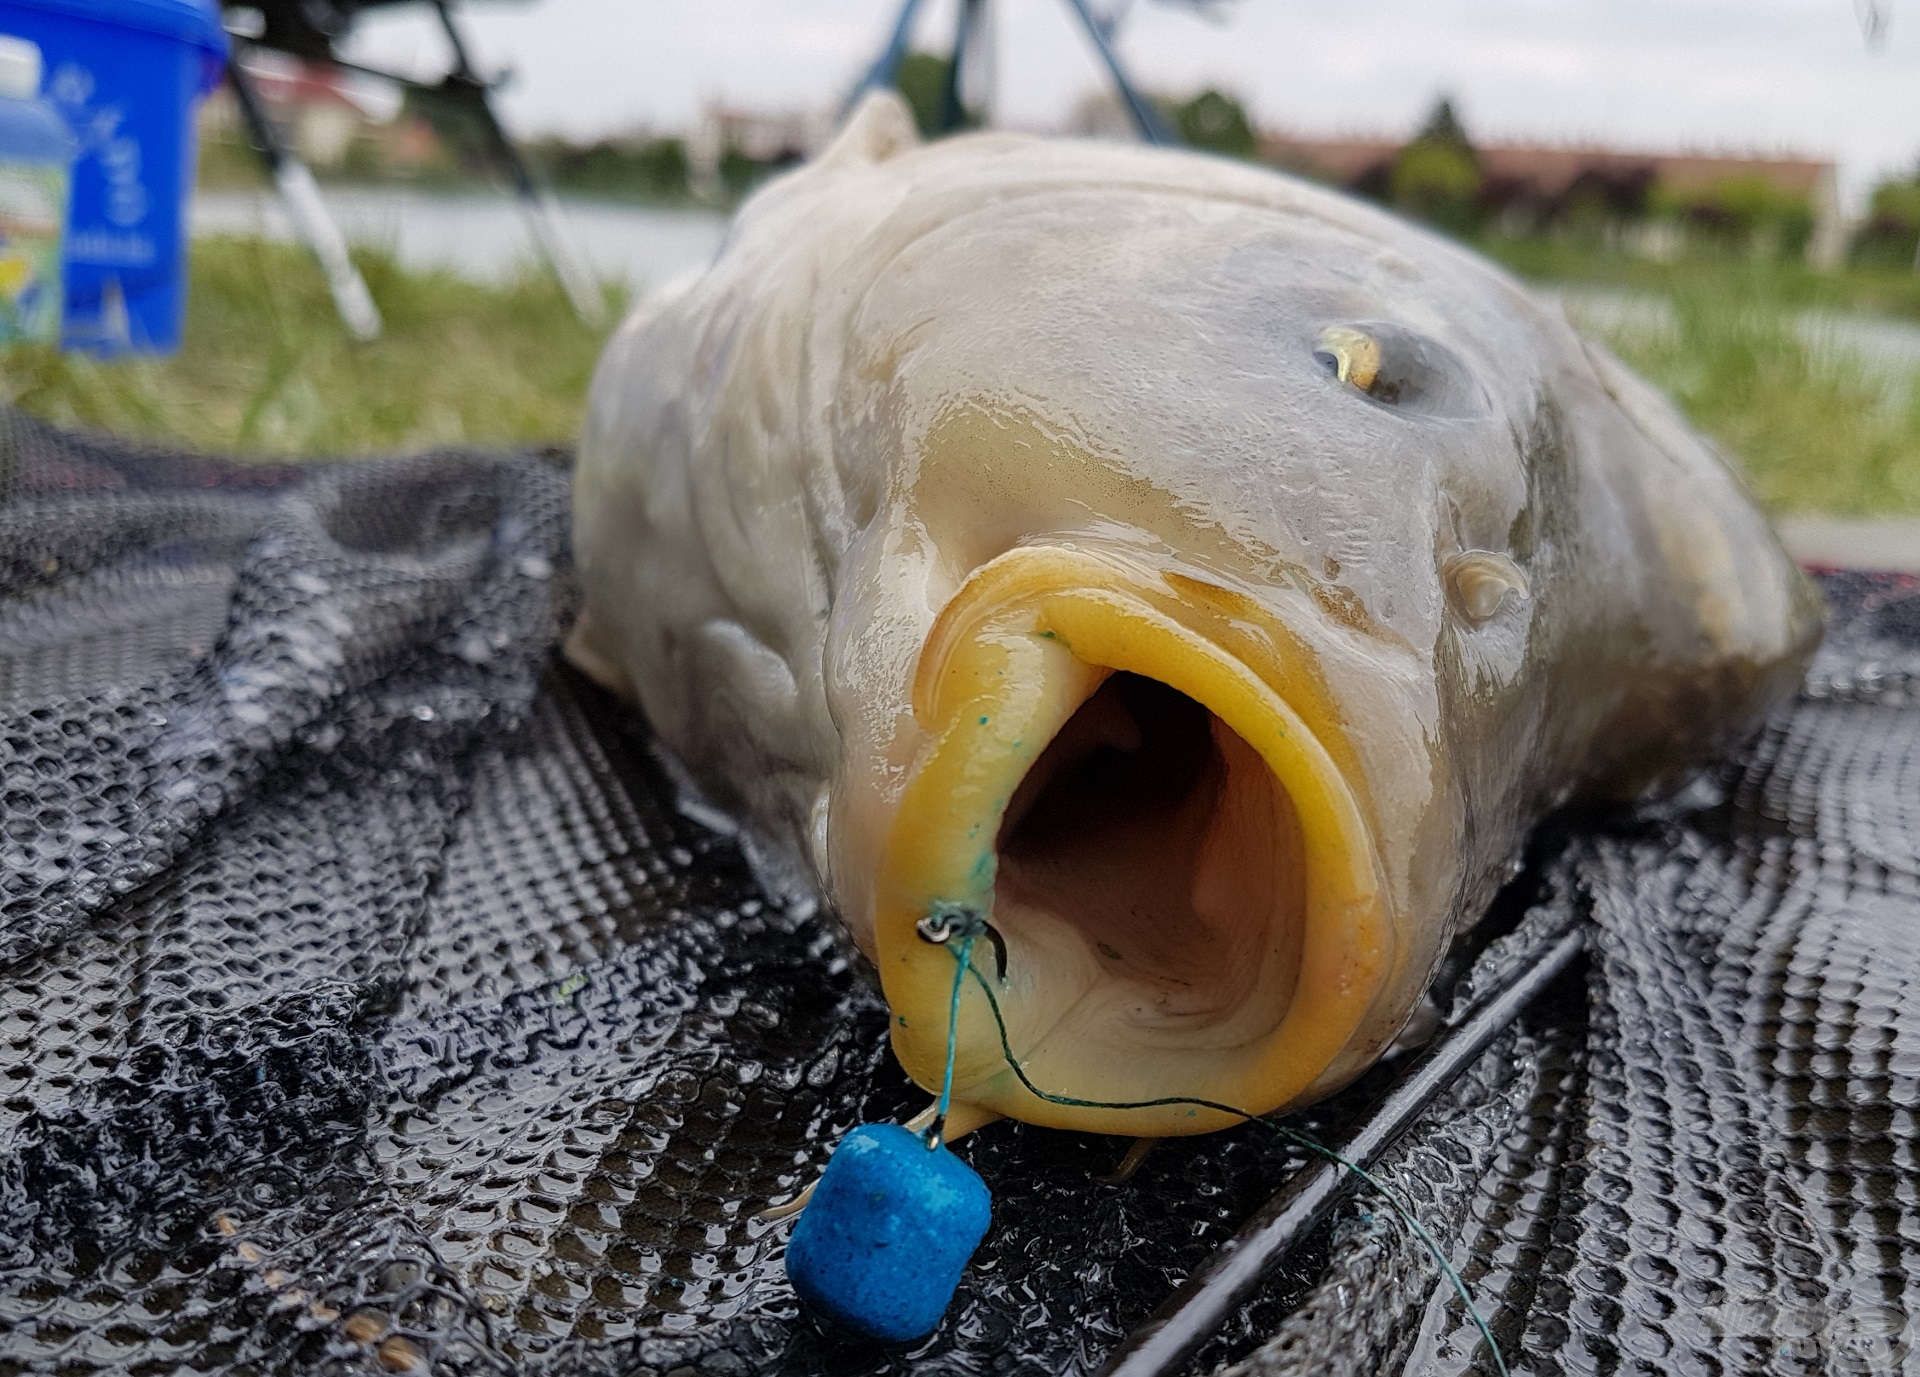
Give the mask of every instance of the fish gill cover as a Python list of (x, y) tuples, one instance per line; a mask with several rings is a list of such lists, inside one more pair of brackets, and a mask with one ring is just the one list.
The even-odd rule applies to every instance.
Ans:
[[(457, 453), (289, 468), (168, 455), (56, 431), (0, 413), (0, 1372), (1051, 1373), (1093, 1366), (1301, 1162), (1294, 1148), (1251, 1129), (1164, 1144), (1126, 1184), (1102, 1183), (1122, 1143), (1004, 1124), (960, 1145), (996, 1192), (996, 1222), (944, 1327), (911, 1352), (854, 1345), (800, 1313), (779, 1267), (783, 1230), (755, 1213), (805, 1182), (846, 1129), (919, 1106), (885, 1049), (885, 1012), (823, 920), (764, 900), (728, 841), (680, 815), (635, 717), (554, 660), (571, 609), (565, 466), (554, 456)], [(1575, 917), (1589, 926), (1589, 957), (1447, 1092), (1377, 1168), (1451, 1253), (1513, 1367), (1541, 1373), (1905, 1371), (1920, 1339), (1920, 586), (1907, 579), (1830, 575), (1833, 629), (1804, 693), (1736, 763), (1659, 815), (1556, 824), (1502, 898), (1491, 943), (1453, 963), (1443, 988), (1458, 1007), (1543, 929)], [(1488, 1361), (1469, 1320), (1408, 1225), (1360, 1195), (1210, 1343), (1196, 1370), (1259, 1373), (1467, 1372)], [(1367, 1112), (1391, 1064), (1296, 1123), (1331, 1136)]]

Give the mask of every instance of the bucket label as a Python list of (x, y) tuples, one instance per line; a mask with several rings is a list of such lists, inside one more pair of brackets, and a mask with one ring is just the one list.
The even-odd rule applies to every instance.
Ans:
[(159, 251), (147, 222), (154, 205), (148, 189), (144, 154), (127, 109), (120, 103), (98, 99), (101, 88), (92, 70), (76, 61), (64, 61), (57, 66), (48, 84), (49, 96), (66, 118), (80, 146), (76, 164), (88, 167), (92, 223), (75, 231), (67, 247), (74, 261), (125, 269), (147, 267), (158, 261)]
[(27, 340), (53, 342), (59, 338), (61, 321), (63, 216), (68, 194), (68, 170), (55, 164), (0, 162), (0, 344)]

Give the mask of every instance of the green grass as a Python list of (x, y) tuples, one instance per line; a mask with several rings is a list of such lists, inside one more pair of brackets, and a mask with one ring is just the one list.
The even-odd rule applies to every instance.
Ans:
[(11, 352), (0, 375), (0, 396), (54, 422), (209, 449), (267, 455), (343, 454), (459, 443), (519, 443), (569, 440), (577, 431), (580, 408), (604, 332), (578, 322), (552, 280), (533, 274), (501, 286), (482, 286), (448, 273), (409, 273), (382, 252), (355, 252), (386, 322), (382, 339), (361, 345), (346, 337), (312, 258), (293, 246), (221, 237), (193, 245), (189, 315), (183, 348), (175, 358), (102, 361), (40, 349)]
[(1640, 326), (1599, 331), (1629, 363), (1669, 392), (1693, 421), (1737, 458), (1762, 502), (1775, 511), (1814, 510), (1848, 514), (1920, 514), (1920, 374), (1910, 369), (1876, 369), (1851, 352), (1809, 350), (1793, 329), (1793, 312), (1712, 283), (1685, 287), (1667, 296), (1673, 307), (1671, 326)]
[[(540, 274), (493, 288), (450, 275), (404, 272), (385, 254), (357, 255), (388, 321), (383, 339), (357, 346), (341, 330), (314, 263), (296, 247), (221, 238), (194, 245), (191, 313), (184, 350), (174, 359), (107, 363), (40, 350), (10, 354), (0, 375), (0, 392), (26, 409), (58, 422), (209, 449), (260, 454), (311, 455), (400, 450), (450, 443), (511, 444), (569, 440), (573, 434), (602, 333), (577, 321), (554, 285)], [(1920, 375), (1871, 369), (1849, 354), (1816, 355), (1793, 333), (1793, 315), (1812, 306), (1841, 306), (1871, 275), (1842, 288), (1795, 267), (1741, 263), (1580, 265), (1559, 245), (1527, 249), (1532, 269), (1657, 292), (1674, 304), (1671, 326), (1609, 330), (1608, 341), (1742, 460), (1759, 494), (1775, 510), (1920, 514)], [(1523, 256), (1509, 240), (1509, 261)]]
[(1612, 287), (1672, 303), (1672, 328), (1620, 327), (1596, 330), (1631, 364), (1670, 393), (1692, 419), (1740, 462), (1758, 496), (1773, 511), (1824, 511), (1845, 514), (1920, 514), (1920, 370), (1894, 365), (1875, 367), (1852, 352), (1810, 350), (1793, 328), (1796, 316), (1809, 311), (1861, 313), (1920, 322), (1920, 276), (1904, 268), (1851, 267), (1819, 273), (1802, 264), (1699, 253), (1663, 264), (1560, 240), (1487, 238), (1475, 245), (1521, 275), (1543, 284)]
[(1870, 313), (1920, 320), (1920, 274), (1903, 265), (1850, 265), (1830, 271), (1816, 271), (1802, 262), (1756, 259), (1736, 253), (1711, 253), (1701, 249), (1671, 262), (1657, 262), (1608, 249), (1582, 245), (1562, 237), (1513, 238), (1487, 234), (1470, 242), (1472, 246), (1523, 276), (1540, 281), (1623, 287), (1662, 295), (1691, 292), (1762, 303), (1784, 310), (1817, 308)]

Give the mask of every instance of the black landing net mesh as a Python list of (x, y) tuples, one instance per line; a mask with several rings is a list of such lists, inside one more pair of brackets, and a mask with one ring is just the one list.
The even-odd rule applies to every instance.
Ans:
[[(959, 1145), (995, 1191), (996, 1222), (943, 1329), (915, 1351), (885, 1351), (835, 1335), (798, 1310), (780, 1268), (783, 1231), (755, 1214), (809, 1179), (843, 1131), (923, 1106), (884, 1050), (884, 1011), (824, 924), (760, 896), (730, 844), (678, 814), (637, 719), (554, 658), (570, 606), (566, 471), (558, 456), (441, 453), (360, 463), (271, 466), (156, 453), (0, 416), (0, 1373), (1057, 1373), (1092, 1368), (1303, 1161), (1257, 1127), (1162, 1145), (1125, 1184), (1103, 1184), (1125, 1144), (1000, 1124)], [(1590, 954), (1459, 1080), (1380, 1166), (1454, 1258), (1516, 1372), (1712, 1374), (1916, 1371), (1920, 1357), (1920, 584), (1895, 577), (1829, 574), (1832, 634), (1802, 697), (1720, 776), (1659, 815), (1553, 825), (1487, 925), (1505, 935), (1455, 963), (1441, 997), (1457, 1005), (1553, 923), (1585, 923)], [(1467, 1317), (1404, 1222), (1363, 1192), (1280, 1270), (1195, 1360), (1198, 1373), (1456, 1373), (1491, 1370)], [(1332, 1139), (1364, 1117), (1395, 1069), (1388, 1065), (1301, 1124)]]

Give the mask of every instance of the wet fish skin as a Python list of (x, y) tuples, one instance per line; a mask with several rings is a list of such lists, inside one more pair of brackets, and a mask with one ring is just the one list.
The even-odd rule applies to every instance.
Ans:
[[(709, 271), (644, 301), (610, 345), (594, 380), (576, 484), (576, 545), (587, 609), (569, 649), (591, 673), (633, 695), (709, 800), (742, 822), (770, 876), (828, 894), (880, 970), (903, 1063), (925, 1083), (950, 964), (899, 935), (907, 911), (933, 897), (1017, 910), (1008, 1001), (1032, 1071), (1090, 1098), (1209, 1092), (1262, 1113), (1326, 1093), (1370, 1064), (1413, 1010), (1450, 938), (1482, 913), (1533, 824), (1569, 797), (1633, 796), (1665, 786), (1738, 741), (1792, 688), (1819, 634), (1819, 603), (1731, 472), (1656, 392), (1506, 275), (1469, 252), (1366, 206), (1278, 174), (1191, 154), (987, 134), (920, 147), (902, 106), (884, 96), (867, 102), (823, 158), (753, 197)], [(1222, 745), (1212, 788), (1293, 828), (1307, 895), (1273, 899), (1288, 921), (1249, 936), (1217, 910), (1195, 932), (1217, 1000), (1172, 991), (1173, 975), (1115, 978), (1097, 955), (995, 891), (1010, 873), (995, 849), (1017, 785), (1045, 748), (953, 705), (990, 703), (1054, 728), (1087, 703), (1120, 659), (1186, 673), (1218, 720), (1231, 697), (1252, 753)], [(1207, 1115), (1061, 1110), (1011, 1087), (980, 1009), (964, 1018), (961, 1083), (986, 1111), (1109, 1131), (1179, 1133), (1223, 1126)], [(1330, 376), (1317, 350), (1332, 326), (1378, 340), (1387, 386), (1372, 395)], [(1280, 803), (1241, 781), (1297, 750)], [(1193, 886), (1232, 885), (1201, 839)], [(1116, 639), (1096, 666), (1058, 630)], [(966, 675), (1027, 675), (1011, 697)], [(1266, 1008), (1301, 1017), (1285, 1038)]]

